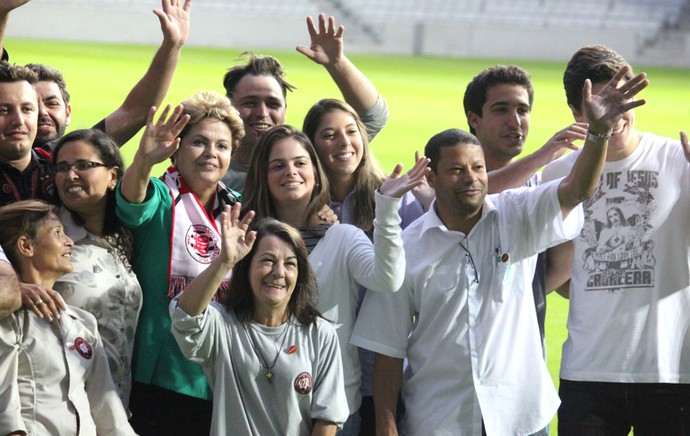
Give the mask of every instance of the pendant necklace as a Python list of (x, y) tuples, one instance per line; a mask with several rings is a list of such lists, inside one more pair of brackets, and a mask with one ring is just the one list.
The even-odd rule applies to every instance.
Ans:
[(245, 330), (248, 336), (253, 350), (260, 364), (262, 370), (265, 369), (266, 371), (265, 376), (268, 382), (272, 384), (273, 373), (272, 371), (276, 364), (285, 343), (287, 335), (289, 324), (285, 326), (285, 331), (281, 334), (282, 338), (281, 342), (275, 357), (271, 365), (269, 366), (263, 355), (258, 348), (255, 341), (254, 341), (251, 327), (245, 321), (244, 326)]

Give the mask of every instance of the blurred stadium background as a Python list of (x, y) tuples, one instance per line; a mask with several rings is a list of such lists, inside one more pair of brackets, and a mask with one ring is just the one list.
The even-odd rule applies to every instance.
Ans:
[[(193, 0), (193, 27), (189, 45), (205, 47), (244, 47), (255, 50), (290, 50), (304, 41), (304, 16), (326, 12), (347, 26), (347, 49), (349, 53), (374, 53), (543, 60), (564, 60), (584, 44), (601, 43), (614, 47), (633, 64), (675, 66), (690, 66), (690, 0), (250, 0)], [(160, 40), (158, 29), (151, 26), (149, 11), (161, 4), (155, 0), (35, 0), (13, 13), (7, 32), (7, 37), (81, 41), (154, 44)]]

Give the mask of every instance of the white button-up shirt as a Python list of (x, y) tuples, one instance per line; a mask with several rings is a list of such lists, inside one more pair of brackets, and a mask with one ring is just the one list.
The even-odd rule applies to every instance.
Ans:
[(447, 229), (435, 212), (435, 207), (405, 230), (403, 236), (407, 262), (405, 282), (397, 294), (369, 293), (365, 299), (351, 343), (396, 358), (409, 358), (401, 390), (406, 412), (403, 423), (403, 433), (411, 435), (446, 434), (481, 434), (483, 420), (488, 435), (531, 434), (545, 427), (556, 412), (559, 400), (543, 358), (531, 286), (537, 253), (576, 236), (582, 225), (582, 211), (579, 206), (563, 221), (557, 194), (557, 181), (532, 189), (523, 188), (489, 196), (485, 200), (481, 218), (468, 235)]
[(96, 320), (87, 312), (70, 306), (62, 312), (60, 320), (51, 322), (39, 318), (31, 311), (23, 309), (0, 321), (0, 377), (3, 381), (3, 387), (0, 391), (0, 435), (20, 431), (30, 435), (135, 435), (128, 421), (127, 414), (113, 384), (102, 342), (96, 326)]

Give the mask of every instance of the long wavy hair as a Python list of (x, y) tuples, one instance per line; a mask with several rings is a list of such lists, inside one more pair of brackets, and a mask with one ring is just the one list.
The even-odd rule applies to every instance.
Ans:
[[(82, 141), (88, 143), (94, 150), (99, 158), (108, 168), (116, 169), (116, 176), (118, 181), (123, 177), (125, 169), (125, 165), (117, 143), (106, 133), (97, 129), (81, 129), (69, 133), (59, 139), (53, 153), (53, 165), (57, 164), (60, 152), (64, 145), (71, 142)], [(130, 259), (133, 251), (133, 237), (130, 231), (121, 224), (116, 214), (116, 195), (114, 190), (107, 190), (106, 195), (106, 200), (104, 220), (103, 236), (113, 238), (115, 246), (126, 259)], [(84, 220), (79, 214), (68, 208), (75, 222), (83, 226)]]
[(257, 252), (260, 241), (266, 236), (275, 236), (290, 246), (297, 259), (297, 278), (294, 289), (287, 307), (287, 317), (294, 316), (303, 326), (315, 323), (320, 314), (316, 308), (317, 290), (316, 278), (309, 264), (307, 250), (299, 232), (289, 225), (272, 218), (265, 218), (256, 223), (253, 227), (258, 233), (251, 252), (233, 267), (232, 279), (225, 302), (226, 308), (235, 312), (240, 320), (248, 320), (253, 317), (255, 309), (255, 301), (250, 279), (250, 273), (252, 261)]
[(293, 139), (301, 144), (309, 156), (314, 169), (315, 183), (306, 212), (306, 216), (310, 217), (317, 213), (321, 207), (330, 203), (329, 184), (312, 143), (306, 135), (292, 126), (286, 125), (280, 125), (272, 128), (262, 134), (259, 141), (254, 147), (252, 151), (244, 192), (243, 214), (250, 210), (254, 210), (258, 219), (269, 217), (277, 218), (277, 213), (268, 184), (268, 170), (270, 154), (275, 144), (284, 139)]
[[(325, 115), (338, 110), (345, 112), (354, 119), (362, 139), (362, 157), (360, 163), (354, 172), (355, 182), (352, 192), (352, 199), (350, 215), (353, 219), (353, 224), (369, 234), (373, 233), (373, 222), (375, 215), (375, 192), (382, 184), (386, 177), (374, 158), (370, 150), (367, 131), (357, 112), (348, 104), (336, 99), (322, 99), (312, 106), (305, 117), (303, 125), (303, 130), (313, 144), (316, 144), (316, 135), (322, 120)], [(328, 176), (330, 171), (325, 167), (325, 171)], [(318, 154), (319, 147), (315, 147)]]

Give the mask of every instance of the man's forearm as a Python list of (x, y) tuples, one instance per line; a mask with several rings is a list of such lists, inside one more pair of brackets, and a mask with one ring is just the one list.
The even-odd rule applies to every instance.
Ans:
[(396, 412), (398, 399), (402, 382), (402, 376), (403, 360), (376, 353), (373, 374), (373, 391), (375, 410), (377, 435), (397, 435), (396, 416)]

